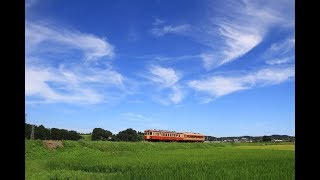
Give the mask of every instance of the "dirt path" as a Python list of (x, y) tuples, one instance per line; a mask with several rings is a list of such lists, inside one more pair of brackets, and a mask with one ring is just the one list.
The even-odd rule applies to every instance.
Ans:
[(56, 140), (44, 140), (43, 143), (45, 147), (51, 150), (55, 149), (59, 147), (63, 147), (63, 145), (62, 141)]

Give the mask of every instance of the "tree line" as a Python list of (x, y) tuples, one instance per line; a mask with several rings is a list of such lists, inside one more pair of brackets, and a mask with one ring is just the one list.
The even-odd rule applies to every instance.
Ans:
[[(25, 123), (25, 139), (31, 139), (32, 125), (34, 129), (34, 139), (47, 140), (77, 140), (84, 139), (84, 134), (82, 134), (72, 130), (61, 129), (55, 128), (46, 128), (42, 125), (38, 126)], [(91, 141), (123, 141), (132, 142), (143, 141), (144, 133), (135, 130), (131, 128), (121, 131), (117, 134), (113, 134), (111, 131), (100, 128), (94, 128), (92, 132), (85, 135), (91, 135)], [(252, 142), (269, 141), (276, 139), (290, 142), (295, 141), (295, 137), (286, 135), (273, 135), (269, 136), (250, 136), (228, 137), (219, 137), (219, 138), (211, 136), (206, 136), (205, 139), (207, 141), (232, 141), (235, 139), (239, 139), (244, 138), (248, 140), (252, 140)]]
[(234, 141), (234, 139), (236, 139), (240, 140), (244, 138), (249, 141), (250, 139), (253, 142), (266, 142), (274, 140), (280, 140), (288, 142), (293, 142), (295, 141), (295, 137), (294, 136), (282, 135), (271, 135), (269, 136), (266, 135), (262, 136), (241, 136), (225, 137), (221, 137), (205, 136), (205, 140), (208, 141)]
[[(46, 140), (79, 140), (84, 138), (81, 134), (75, 131), (71, 130), (62, 129), (54, 128), (46, 128), (42, 125), (38, 126), (25, 123), (25, 138), (27, 139), (31, 139), (32, 129), (32, 125), (34, 134), (33, 138), (35, 139)], [(130, 142), (143, 141), (144, 139), (143, 137), (145, 133), (137, 131), (131, 128), (129, 128), (123, 131), (121, 131), (117, 134), (113, 134), (113, 133), (107, 130), (100, 128), (94, 128), (92, 132), (86, 135), (91, 135), (91, 140), (94, 141), (125, 141)]]
[(144, 139), (143, 137), (145, 133), (134, 130), (131, 128), (129, 128), (123, 131), (121, 131), (117, 134), (112, 134), (112, 132), (105, 130), (101, 128), (94, 128), (91, 134), (91, 140), (94, 141), (123, 141), (132, 142), (143, 141)]
[(32, 127), (33, 125), (34, 139), (47, 140), (80, 140), (82, 137), (78, 132), (71, 130), (70, 131), (65, 129), (51, 128), (52, 129), (46, 128), (42, 125), (38, 126), (25, 123), (25, 138), (27, 139), (31, 139)]

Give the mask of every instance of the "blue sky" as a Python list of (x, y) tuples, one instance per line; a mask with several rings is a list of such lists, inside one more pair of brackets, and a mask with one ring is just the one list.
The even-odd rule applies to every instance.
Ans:
[(129, 127), (141, 131), (148, 129), (161, 129), (196, 132), (218, 137), (225, 136), (286, 134), (295, 135), (295, 26), (294, 1), (290, 0), (241, 1), (223, 0), (139, 0), (95, 1), (73, 0), (67, 1), (45, 0), (26, 0), (25, 36), (25, 99), (27, 118), (27, 123), (74, 130), (81, 132), (91, 132), (96, 126), (116, 133)]

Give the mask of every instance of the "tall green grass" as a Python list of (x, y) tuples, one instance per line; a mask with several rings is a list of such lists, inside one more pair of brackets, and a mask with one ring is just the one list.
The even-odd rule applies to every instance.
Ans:
[(63, 141), (64, 147), (53, 150), (48, 150), (44, 148), (41, 141), (28, 141), (26, 143), (26, 179), (294, 179), (294, 145), (290, 144), (274, 145), (241, 145), (213, 143), (165, 143), (137, 142), (133, 143), (127, 142), (106, 142), (84, 141)]

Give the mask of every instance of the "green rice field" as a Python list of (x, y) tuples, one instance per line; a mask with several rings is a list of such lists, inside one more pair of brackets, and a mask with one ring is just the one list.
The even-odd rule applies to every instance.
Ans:
[(280, 179), (278, 180), (294, 179), (295, 169), (295, 148), (294, 144), (284, 143), (279, 144), (247, 143), (175, 143), (153, 142), (126, 142), (86, 141), (82, 140), (78, 141), (63, 141), (63, 146), (56, 149), (50, 150), (45, 147), (41, 140), (26, 140), (25, 161), (26, 179), (135, 179), (238, 179)]

